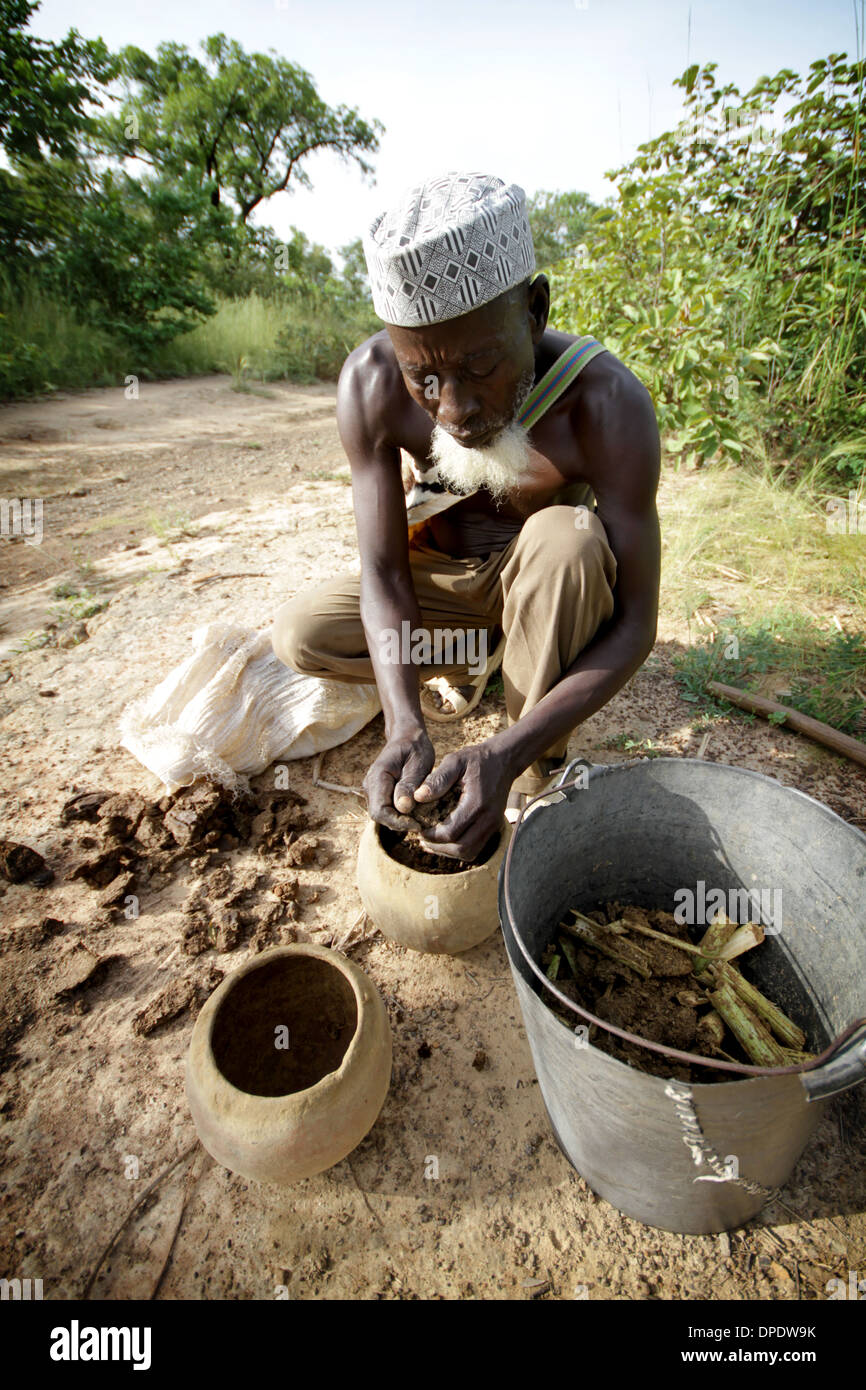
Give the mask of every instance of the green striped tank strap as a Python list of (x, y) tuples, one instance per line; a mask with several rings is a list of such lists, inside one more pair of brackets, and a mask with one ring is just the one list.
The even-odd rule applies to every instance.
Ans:
[(544, 414), (570, 385), (588, 363), (596, 356), (607, 349), (593, 337), (584, 335), (572, 343), (532, 389), (517, 420), (526, 430), (530, 430)]

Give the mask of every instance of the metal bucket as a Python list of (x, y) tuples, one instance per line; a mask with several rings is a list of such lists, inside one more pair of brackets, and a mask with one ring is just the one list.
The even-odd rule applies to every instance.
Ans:
[[(531, 803), (517, 824), (499, 880), (500, 919), (540, 1088), (556, 1139), (567, 1158), (595, 1191), (625, 1213), (650, 1225), (685, 1233), (717, 1232), (746, 1223), (787, 1179), (831, 1096), (866, 1078), (866, 837), (815, 800), (753, 771), (695, 760), (665, 758), (583, 769), (576, 782), (568, 781), (578, 763), (570, 764), (556, 791)], [(714, 1063), (732, 1079), (690, 1086), (640, 1072), (587, 1043), (587, 1021), (619, 1031), (579, 1009), (545, 977), (540, 958), (569, 907), (590, 910), (612, 899), (673, 912), (683, 888), (697, 891), (701, 882), (715, 890), (781, 891), (781, 920), (763, 918), (773, 932), (749, 961), (753, 981), (802, 1027), (821, 1056), (806, 1067), (771, 1070)], [(554, 995), (574, 1013), (574, 1032), (549, 1009)]]

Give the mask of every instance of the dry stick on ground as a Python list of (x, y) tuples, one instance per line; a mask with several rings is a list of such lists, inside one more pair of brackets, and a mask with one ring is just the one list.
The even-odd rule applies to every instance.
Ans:
[(149, 1196), (170, 1172), (192, 1154), (199, 1146), (200, 1141), (196, 1140), (167, 1166), (148, 1186), (135, 1202), (125, 1218), (117, 1228), (104, 1248), (88, 1280), (82, 1295), (82, 1302), (88, 1299), (101, 1267), (108, 1254), (138, 1209)]
[(716, 681), (709, 681), (706, 686), (710, 693), (752, 713), (768, 717), (774, 714), (785, 714), (785, 727), (803, 734), (833, 751), (866, 767), (866, 744), (826, 724), (778, 702)]
[(332, 783), (321, 779), (320, 774), (324, 756), (321, 752), (314, 757), (312, 772), (312, 782), (315, 787), (358, 797), (366, 803), (366, 796), (361, 788)]
[(209, 1155), (203, 1150), (204, 1160), (196, 1171), (196, 1164), (192, 1165), (192, 1177), (188, 1176), (187, 1182), (171, 1241), (150, 1294), (149, 1301), (154, 1301), (160, 1288), (174, 1252), (183, 1219), (195, 1188), (203, 1175), (212, 1162)]
[(213, 572), (192, 579), (191, 583), (194, 588), (214, 580), (247, 578), (252, 577), (260, 578), (265, 577), (269, 577), (263, 572), (236, 572), (231, 573)]

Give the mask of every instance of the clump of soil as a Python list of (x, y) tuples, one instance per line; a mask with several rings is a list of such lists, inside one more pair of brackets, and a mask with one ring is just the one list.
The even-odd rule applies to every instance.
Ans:
[[(555, 981), (561, 992), (594, 1016), (649, 1041), (704, 1057), (720, 1057), (719, 1038), (710, 1025), (710, 1002), (692, 973), (693, 955), (670, 944), (636, 933), (615, 940), (624, 958), (616, 961), (588, 944), (563, 937), (561, 929), (542, 957), (542, 967), (548, 972), (557, 953), (561, 962)], [(691, 1084), (729, 1081), (739, 1074), (676, 1061), (629, 1042), (593, 1024), (589, 1026), (589, 1042), (594, 1047), (642, 1072)], [(613, 902), (583, 916), (600, 925), (633, 922), (692, 945), (687, 926), (676, 921), (672, 913)], [(753, 1064), (727, 1027), (723, 1043), (728, 1060)], [(545, 1002), (571, 1030), (581, 1020), (551, 996)], [(562, 940), (567, 939), (575, 969), (573, 975), (563, 955)]]
[(305, 813), (306, 799), (293, 791), (263, 791), (235, 794), (205, 779), (154, 802), (135, 792), (117, 793), (106, 790), (76, 790), (61, 809), (60, 822), (76, 830), (78, 853), (66, 876), (98, 890), (97, 904), (108, 911), (123, 908), (130, 895), (155, 877), (173, 874), (185, 862), (205, 872), (193, 885), (183, 909), (186, 920), (180, 949), (191, 958), (209, 950), (231, 952), (246, 939), (255, 952), (279, 940), (283, 943), (296, 939), (294, 930), (281, 924), (298, 919), (303, 903), (319, 896), (315, 891), (302, 897), (297, 876), (275, 876), (271, 888), (274, 897), (266, 897), (269, 875), (254, 868), (234, 870), (224, 860), (242, 845), (256, 852), (262, 864), (290, 867), (324, 867), (334, 856), (326, 841), (311, 833), (322, 825)]
[(382, 843), (390, 857), (404, 866), (426, 874), (452, 874), (461, 872), (484, 863), (492, 855), (499, 838), (494, 836), (475, 861), (467, 861), (429, 851), (421, 844), (429, 828), (447, 819), (459, 803), (461, 792), (458, 786), (448, 791), (438, 801), (427, 803), (415, 803), (411, 812), (407, 816), (418, 823), (418, 828), (409, 828), (403, 831), (396, 831), (383, 827), (381, 834)]
[(27, 845), (9, 840), (0, 840), (0, 876), (14, 884), (29, 881), (36, 886), (43, 886), (53, 880), (54, 874), (40, 854)]
[(134, 1016), (132, 1028), (140, 1036), (148, 1036), (162, 1026), (192, 1008), (199, 1008), (224, 977), (222, 972), (212, 965), (203, 978), (196, 979), (189, 977), (171, 982)]

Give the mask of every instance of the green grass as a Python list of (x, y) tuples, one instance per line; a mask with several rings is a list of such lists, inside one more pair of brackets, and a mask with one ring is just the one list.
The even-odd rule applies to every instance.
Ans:
[(321, 296), (316, 302), (304, 299), (264, 298), (254, 293), (243, 299), (225, 299), (220, 302), (216, 314), (168, 346), (158, 358), (162, 372), (180, 375), (202, 374), (215, 371), (231, 373), (236, 389), (262, 395), (264, 382), (280, 379), (309, 382), (319, 379), (335, 380), (348, 352), (381, 326), (366, 305), (348, 307)]
[[(265, 382), (281, 379), (296, 381), (335, 380), (349, 351), (382, 326), (367, 303), (348, 303), (320, 293), (307, 296), (265, 298), (254, 293), (243, 299), (219, 300), (216, 313), (193, 329), (154, 351), (149, 360), (139, 362), (136, 371), (144, 378), (199, 375), (218, 371), (232, 374), (235, 390), (266, 396)], [(24, 397), (59, 389), (122, 384), (128, 352), (121, 341), (81, 320), (70, 308), (40, 289), (35, 280), (13, 288), (0, 276), (0, 400)]]
[(62, 601), (52, 605), (51, 612), (52, 619), (58, 624), (70, 621), (81, 622), (104, 610), (108, 605), (108, 601), (99, 599), (87, 590), (78, 591), (68, 584), (62, 584), (55, 587), (53, 594)]
[(192, 517), (187, 513), (174, 508), (168, 510), (164, 516), (156, 512), (149, 512), (147, 518), (149, 530), (159, 539), (161, 545), (170, 546), (173, 542), (185, 537), (193, 537), (196, 533), (192, 528)]
[(315, 468), (309, 472), (308, 477), (313, 480), (318, 481), (334, 481), (339, 482), (345, 485), (351, 485), (351, 476), (349, 472), (336, 471), (323, 468)]
[(669, 756), (668, 750), (661, 748), (651, 739), (645, 739), (635, 738), (633, 734), (624, 732), (613, 736), (606, 740), (604, 746), (609, 749), (614, 749), (626, 752), (637, 753), (645, 757), (654, 757)]
[(0, 277), (0, 400), (21, 397), (62, 388), (82, 388), (111, 384), (119, 380), (117, 362), (122, 350), (121, 344), (108, 334), (81, 321), (71, 309), (38, 288), (35, 283), (26, 282), (13, 293), (9, 284)]
[(840, 484), (837, 497), (828, 493), (816, 469), (792, 482), (782, 470), (712, 467), (690, 475), (665, 474), (660, 494), (663, 544), (662, 602), (688, 618), (707, 604), (721, 604), (754, 620), (766, 616), (781, 604), (821, 618), (843, 607), (854, 613), (854, 625), (866, 628), (866, 534), (835, 534), (828, 525), (827, 503), (847, 498)]
[[(806, 614), (781, 607), (757, 622), (743, 624), (732, 618), (725, 619), (711, 639), (704, 639), (673, 659), (683, 698), (708, 713), (728, 713), (732, 706), (709, 695), (705, 687), (710, 679), (760, 693), (770, 676), (774, 699), (855, 737), (866, 735), (866, 636), (826, 627)], [(776, 715), (771, 722), (782, 723), (785, 716)]]

